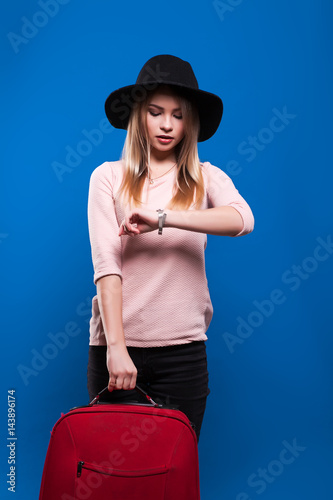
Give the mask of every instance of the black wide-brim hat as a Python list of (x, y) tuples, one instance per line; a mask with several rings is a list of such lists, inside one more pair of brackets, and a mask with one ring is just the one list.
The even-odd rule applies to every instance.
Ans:
[(177, 57), (170, 55), (159, 55), (153, 57), (146, 62), (139, 74), (135, 84), (123, 87), (116, 90), (111, 93), (106, 100), (105, 105), (105, 110), (107, 117), (112, 125), (116, 128), (123, 129), (127, 129), (129, 119), (131, 111), (135, 103), (145, 100), (149, 91), (157, 89), (159, 85), (167, 85), (174, 89), (178, 94), (185, 97), (196, 106), (198, 111), (200, 124), (200, 130), (198, 138), (198, 142), (202, 142), (212, 137), (218, 128), (223, 114), (223, 104), (221, 98), (214, 94), (199, 89), (198, 83), (192, 68), (189, 63)]

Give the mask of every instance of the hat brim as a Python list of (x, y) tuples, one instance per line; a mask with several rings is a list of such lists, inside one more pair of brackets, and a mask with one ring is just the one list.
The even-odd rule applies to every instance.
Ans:
[(162, 82), (160, 83), (156, 82), (148, 82), (144, 84), (136, 84), (123, 87), (116, 90), (111, 93), (106, 100), (105, 105), (105, 109), (106, 115), (111, 124), (116, 128), (123, 129), (127, 129), (129, 119), (131, 111), (135, 103), (145, 100), (148, 92), (155, 89), (160, 85), (167, 85), (173, 88), (180, 94), (188, 98), (197, 108), (199, 116), (200, 126), (200, 130), (198, 138), (198, 142), (202, 142), (207, 140), (214, 135), (218, 128), (222, 118), (223, 110), (223, 103), (220, 97), (214, 94), (198, 89), (190, 88), (182, 85)]

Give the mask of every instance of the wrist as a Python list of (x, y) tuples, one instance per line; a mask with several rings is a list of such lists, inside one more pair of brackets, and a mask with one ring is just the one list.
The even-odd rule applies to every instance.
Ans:
[(122, 338), (110, 338), (110, 337), (106, 339), (107, 349), (107, 350), (112, 349), (126, 349), (126, 345), (123, 333), (121, 337)]
[(164, 227), (180, 228), (181, 229), (185, 227), (184, 221), (188, 213), (188, 211), (172, 210), (169, 209), (165, 211), (166, 215), (166, 217)]

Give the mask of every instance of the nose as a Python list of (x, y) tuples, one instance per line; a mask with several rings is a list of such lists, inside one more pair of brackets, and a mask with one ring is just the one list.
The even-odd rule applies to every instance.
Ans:
[(162, 124), (161, 122), (160, 128), (164, 131), (171, 131), (173, 128), (171, 118), (172, 117), (167, 114), (164, 114), (163, 117)]

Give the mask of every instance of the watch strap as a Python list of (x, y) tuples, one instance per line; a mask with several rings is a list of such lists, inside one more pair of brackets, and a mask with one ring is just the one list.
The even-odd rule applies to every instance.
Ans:
[(158, 234), (161, 236), (164, 225), (166, 217), (167, 214), (165, 213), (163, 209), (159, 209), (157, 210), (158, 214)]

